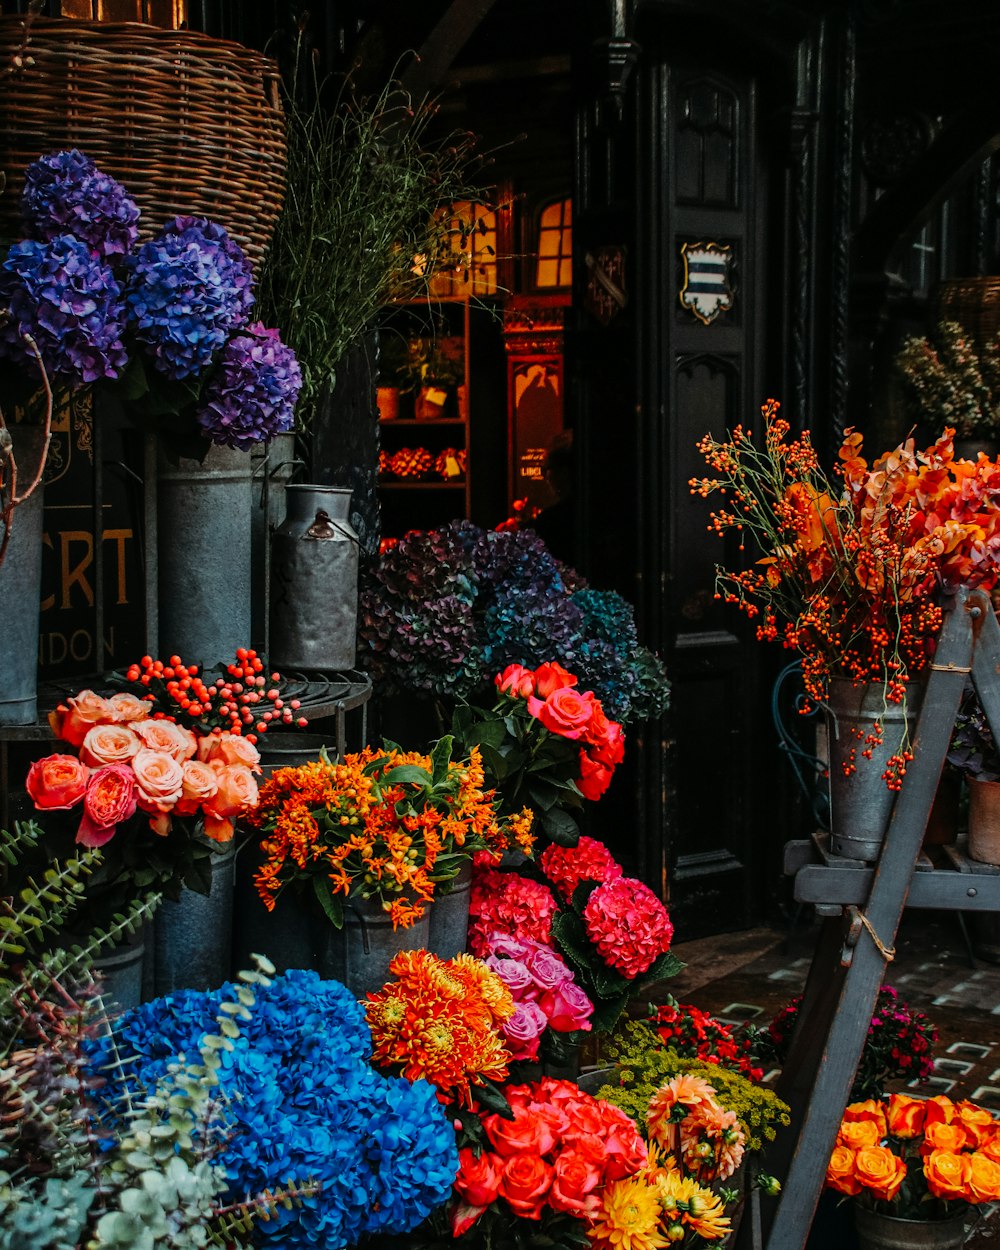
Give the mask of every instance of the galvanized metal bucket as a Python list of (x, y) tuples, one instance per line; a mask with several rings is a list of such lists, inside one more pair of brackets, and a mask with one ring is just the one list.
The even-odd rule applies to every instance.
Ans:
[(271, 538), (270, 661), (278, 670), (339, 671), (352, 668), (355, 663), (359, 543), (348, 517), (352, 491), (309, 484), (295, 484), (286, 486), (287, 516)]
[(94, 961), (94, 970), (100, 974), (102, 998), (108, 1015), (115, 1015), (122, 1011), (137, 1007), (143, 999), (145, 944), (146, 928), (142, 928), (132, 937), (97, 956)]
[(157, 481), (157, 544), (159, 607), (159, 652), (165, 658), (178, 653), (186, 663), (214, 666), (221, 660), (232, 660), (237, 648), (249, 645), (251, 634), (251, 558), (252, 502), (251, 464), (249, 453), (211, 444), (203, 461), (183, 457), (174, 464), (160, 448)]
[(233, 915), (235, 848), (231, 845), (225, 850), (212, 856), (210, 892), (206, 895), (184, 888), (178, 901), (163, 899), (153, 922), (153, 991), (158, 997), (180, 989), (209, 990), (218, 988), (230, 975)]
[[(826, 707), (830, 748), (829, 777), (831, 814), (831, 849), (835, 854), (868, 862), (877, 861), (895, 802), (895, 792), (889, 790), (882, 776), (890, 757), (900, 749), (907, 734), (913, 735), (923, 691), (921, 686), (912, 683), (908, 686), (905, 710), (901, 705), (884, 701), (881, 684), (872, 683), (857, 687), (847, 678), (832, 678)], [(883, 725), (883, 742), (873, 749), (871, 760), (861, 754), (868, 747), (863, 738), (873, 731), (877, 720)], [(848, 776), (844, 769), (853, 762), (854, 769)]]
[(365, 900), (353, 899), (344, 904), (344, 927), (338, 930), (322, 917), (314, 913), (312, 917), (313, 952), (311, 966), (325, 978), (340, 981), (360, 1000), (368, 993), (378, 991), (390, 978), (389, 965), (396, 954), (404, 950), (427, 949), (430, 941), (430, 924), (429, 909), (425, 911), (423, 918), (409, 927), (394, 930), (390, 918), (377, 899)]
[(268, 606), (270, 591), (270, 537), (286, 515), (285, 489), (296, 469), (302, 462), (295, 459), (295, 433), (281, 433), (251, 449), (252, 483), (252, 615), (251, 640), (254, 646), (270, 655), (267, 627)]
[(860, 1250), (960, 1250), (966, 1239), (965, 1217), (960, 1215), (941, 1220), (905, 1220), (872, 1211), (855, 1203), (854, 1212)]
[[(43, 521), (43, 489), (40, 485), (25, 502), (14, 509), (10, 541), (0, 572), (0, 724), (13, 725), (29, 724), (36, 721), (39, 620), (40, 613)], [(18, 425), (11, 429), (13, 452), (18, 468), (18, 488), (23, 491), (34, 480), (44, 448), (44, 428), (32, 425)], [(0, 520), (0, 540), (5, 532)]]
[(451, 884), (451, 890), (445, 894), (436, 894), (430, 906), (429, 944), (428, 949), (442, 959), (450, 959), (467, 950), (470, 897), (471, 892), (472, 868), (470, 863), (464, 866)]

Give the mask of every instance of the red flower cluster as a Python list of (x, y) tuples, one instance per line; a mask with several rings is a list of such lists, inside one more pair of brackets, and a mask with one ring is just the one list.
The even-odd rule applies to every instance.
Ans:
[(518, 664), (510, 665), (494, 678), (499, 691), (512, 697), (526, 700), (528, 712), (551, 733), (580, 744), (578, 788), (585, 798), (595, 802), (607, 790), (615, 768), (624, 758), (624, 734), (621, 724), (608, 719), (592, 691), (580, 692), (574, 689), (579, 679), (555, 662), (549, 662), (531, 671)]
[(760, 1081), (764, 1070), (754, 1064), (749, 1037), (736, 1038), (732, 1030), (709, 1014), (690, 1004), (680, 1004), (670, 997), (648, 1021), (666, 1047), (687, 1058), (695, 1058), (740, 1073), (753, 1081)]
[(575, 847), (565, 847), (553, 844), (546, 848), (540, 858), (540, 864), (547, 878), (553, 883), (564, 902), (569, 903), (577, 886), (583, 881), (592, 881), (602, 883), (620, 879), (623, 874), (622, 869), (603, 843), (588, 836), (581, 836)]
[(470, 899), (470, 915), (468, 935), (469, 951), (478, 957), (485, 958), (492, 953), (492, 938), (497, 934), (552, 944), (551, 923), (557, 909), (555, 898), (546, 886), (514, 874), (475, 866)]
[(591, 895), (582, 913), (587, 935), (609, 966), (616, 969), (629, 979), (633, 979), (646, 971), (660, 955), (669, 951), (673, 935), (673, 925), (663, 904), (650, 888), (636, 879), (621, 878), (598, 886)]
[(515, 1216), (539, 1221), (547, 1208), (586, 1220), (600, 1212), (604, 1185), (637, 1173), (647, 1162), (647, 1149), (632, 1120), (618, 1108), (584, 1093), (572, 1082), (544, 1078), (539, 1083), (507, 1087), (505, 1091), (514, 1119), (491, 1114), (481, 1119), (489, 1147), (478, 1157), (469, 1147), (460, 1150), (460, 1169), (455, 1182), (456, 1202), (451, 1213), (452, 1234), (459, 1238), (494, 1202), (503, 1201)]

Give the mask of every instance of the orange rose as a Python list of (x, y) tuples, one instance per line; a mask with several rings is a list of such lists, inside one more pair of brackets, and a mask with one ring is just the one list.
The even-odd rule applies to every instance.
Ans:
[(106, 765), (128, 763), (142, 744), (140, 740), (130, 728), (121, 724), (101, 724), (95, 726), (88, 731), (80, 747), (80, 758), (86, 764), (92, 767), (101, 767)]
[(986, 1154), (995, 1161), (1000, 1162), (1000, 1127), (995, 1122), (993, 1129), (983, 1133), (982, 1138), (978, 1146), (979, 1151)]
[(249, 768), (244, 765), (224, 765), (218, 760), (209, 766), (216, 775), (217, 793), (203, 805), (205, 835), (216, 842), (228, 842), (234, 831), (233, 819), (257, 805), (258, 797), (257, 784)]
[(868, 1099), (848, 1105), (843, 1115), (843, 1122), (870, 1121), (877, 1125), (879, 1139), (887, 1135), (887, 1120), (885, 1104), (872, 1099)]
[(505, 1160), (500, 1182), (500, 1194), (516, 1214), (529, 1219), (540, 1219), (546, 1196), (551, 1186), (554, 1176), (553, 1167), (536, 1154), (517, 1154)]
[(960, 1122), (965, 1129), (971, 1146), (978, 1148), (995, 1135), (995, 1123), (989, 1111), (967, 1100), (963, 1100), (956, 1105)]
[(970, 1144), (970, 1140), (965, 1128), (958, 1120), (950, 1124), (938, 1123), (932, 1123), (925, 1125), (924, 1139), (920, 1147), (920, 1153), (925, 1156), (938, 1149), (956, 1153), (960, 1152)]
[(602, 1180), (602, 1168), (582, 1155), (571, 1151), (563, 1150), (554, 1164), (554, 1177), (547, 1201), (551, 1208), (584, 1218), (596, 1215), (600, 1207), (600, 1200), (595, 1191)]
[(837, 1144), (845, 1146), (854, 1151), (877, 1146), (880, 1140), (879, 1126), (871, 1120), (849, 1121), (844, 1120), (837, 1135)]
[(483, 1118), (483, 1125), (490, 1143), (497, 1152), (505, 1157), (526, 1154), (543, 1154), (552, 1149), (556, 1139), (545, 1119), (524, 1108), (513, 1107), (513, 1119), (507, 1119), (495, 1114)]
[(209, 765), (197, 760), (186, 760), (182, 766), (183, 771), (182, 792), (173, 810), (179, 815), (192, 815), (217, 795), (218, 787), (218, 775)]
[(151, 710), (149, 702), (127, 692), (121, 692), (110, 697), (107, 702), (113, 710), (115, 720), (122, 723), (131, 723), (138, 720), (143, 720), (149, 717)]
[(941, 1123), (950, 1124), (955, 1118), (957, 1113), (953, 1101), (942, 1094), (925, 1100), (925, 1124)]
[(923, 1168), (929, 1191), (935, 1197), (946, 1199), (965, 1199), (971, 1171), (971, 1156), (952, 1152), (947, 1150), (934, 1150), (924, 1159)]
[(151, 750), (164, 753), (181, 763), (195, 756), (199, 742), (193, 732), (167, 719), (151, 719), (138, 724), (135, 731), (141, 739), (144, 746)]
[(183, 785), (183, 769), (181, 764), (168, 753), (142, 747), (131, 760), (136, 782), (136, 794), (139, 807), (152, 814), (164, 814), (170, 812), (181, 796)]
[(535, 677), (533, 672), (518, 664), (511, 664), (495, 676), (494, 683), (499, 691), (506, 693), (513, 697), (527, 698), (535, 693)]
[(855, 1169), (855, 1152), (843, 1145), (836, 1145), (833, 1151), (827, 1171), (825, 1184), (830, 1188), (844, 1194), (853, 1196), (861, 1192), (862, 1187), (857, 1177)]
[(978, 1203), (1000, 1201), (1000, 1166), (995, 1159), (977, 1151), (967, 1156), (969, 1163), (968, 1192), (970, 1201)]
[(887, 1120), (889, 1135), (901, 1139), (907, 1139), (919, 1136), (924, 1126), (925, 1112), (925, 1100), (914, 1098), (902, 1094), (894, 1093), (890, 1096)]
[(579, 775), (576, 779), (575, 783), (583, 796), (590, 801), (597, 801), (605, 792), (610, 784), (613, 774), (613, 768), (609, 767), (584, 750), (579, 752)]
[(550, 662), (539, 665), (534, 671), (534, 692), (543, 700), (547, 699), (555, 690), (572, 687), (577, 684), (578, 678), (566, 670), (556, 662)]
[(50, 724), (57, 737), (75, 746), (80, 746), (90, 728), (99, 723), (112, 723), (115, 719), (114, 709), (109, 701), (88, 689), (68, 699), (66, 705), (60, 705), (49, 717)]
[(858, 1150), (855, 1156), (855, 1169), (857, 1178), (863, 1187), (871, 1191), (875, 1198), (888, 1202), (894, 1198), (907, 1174), (906, 1164), (887, 1147), (881, 1146), (871, 1146)]
[(495, 1155), (485, 1152), (477, 1157), (470, 1147), (463, 1147), (459, 1152), (460, 1167), (454, 1183), (455, 1189), (468, 1204), (482, 1208), (493, 1202), (499, 1193), (501, 1159)]
[(133, 816), (136, 810), (135, 779), (132, 769), (124, 762), (105, 766), (94, 772), (89, 781), (84, 801), (84, 813), (76, 838), (77, 843), (90, 847), (99, 847), (109, 841), (116, 831), (117, 825)]
[(527, 701), (528, 712), (542, 723), (550, 732), (571, 740), (579, 739), (585, 735), (593, 715), (593, 696), (590, 691), (582, 695), (569, 687), (553, 690), (544, 701), (531, 696)]
[(69, 810), (83, 799), (90, 770), (74, 755), (55, 754), (31, 763), (25, 783), (26, 789), (36, 808), (40, 810)]
[(198, 759), (204, 762), (219, 760), (225, 764), (242, 764), (258, 774), (261, 770), (259, 764), (260, 754), (256, 747), (243, 736), (226, 732), (219, 735), (207, 735), (198, 740)]

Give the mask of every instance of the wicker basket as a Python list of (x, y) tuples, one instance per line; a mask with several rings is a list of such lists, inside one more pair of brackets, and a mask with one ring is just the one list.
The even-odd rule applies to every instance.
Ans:
[[(166, 30), (136, 23), (109, 24), (38, 18), (32, 24), (26, 50), (32, 61), (0, 91), (0, 167), (8, 177), (0, 200), (0, 236), (14, 239), (24, 233), (18, 208), (25, 166), (42, 155), (75, 146), (91, 157), (103, 171), (119, 179), (140, 207), (144, 234), (151, 234), (177, 214), (203, 216), (222, 223), (255, 264), (260, 261), (269, 243), (283, 198), (286, 148), (277, 64), (257, 52), (194, 32)], [(7, 63), (24, 44), (22, 18), (0, 16), (0, 65)]]
[(960, 323), (981, 349), (1000, 332), (1000, 277), (987, 276), (944, 281), (937, 288), (934, 299), (935, 321), (954, 321)]

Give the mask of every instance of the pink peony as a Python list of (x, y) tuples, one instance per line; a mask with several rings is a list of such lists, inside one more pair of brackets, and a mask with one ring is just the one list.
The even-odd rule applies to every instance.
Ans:
[(606, 963), (630, 980), (647, 971), (659, 956), (669, 950), (674, 928), (665, 907), (649, 887), (636, 879), (622, 878), (598, 886), (591, 895), (583, 911), (583, 918), (588, 936)]
[(576, 847), (563, 847), (552, 844), (541, 854), (540, 863), (545, 874), (555, 886), (559, 895), (568, 904), (578, 884), (582, 881), (592, 881), (602, 883), (619, 879), (623, 876), (621, 867), (613, 857), (602, 842), (587, 836), (581, 836)]

